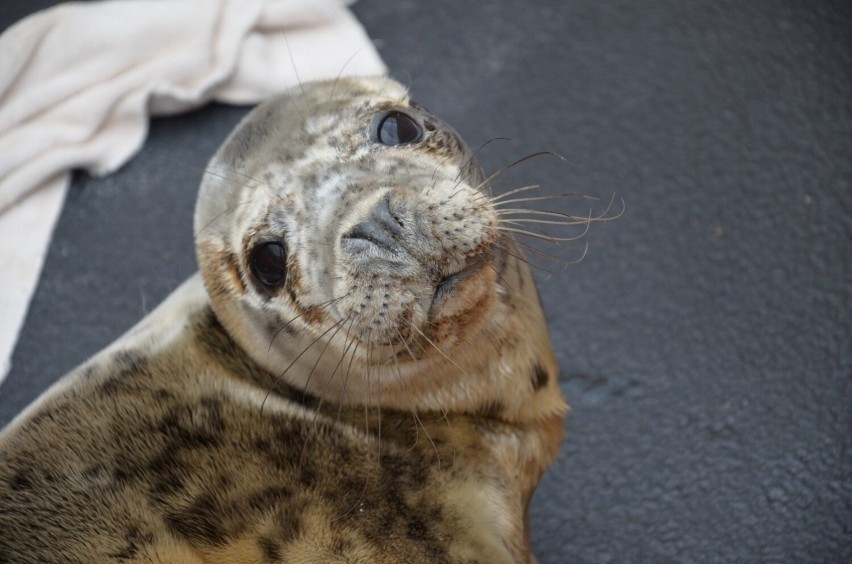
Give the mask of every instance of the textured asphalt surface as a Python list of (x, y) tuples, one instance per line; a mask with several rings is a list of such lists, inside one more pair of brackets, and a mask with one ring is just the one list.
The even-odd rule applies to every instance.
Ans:
[[(511, 169), (497, 190), (539, 182), (543, 193), (581, 192), (601, 198), (600, 211), (614, 194), (627, 203), (623, 218), (590, 228), (588, 256), (540, 284), (561, 371), (561, 386), (572, 406), (566, 443), (536, 493), (531, 513), (534, 546), (541, 562), (852, 562), (852, 170), (852, 4), (845, 2), (681, 2), (656, 0), (485, 2), (362, 0), (353, 7), (396, 77), (411, 86), (415, 98), (454, 125), (472, 146), (503, 136), (480, 152), (488, 172), (536, 150), (558, 151), (569, 160), (535, 159)], [(194, 271), (191, 218), (196, 187), (206, 161), (246, 109), (213, 105), (185, 116), (155, 120), (143, 152), (110, 178), (96, 180), (79, 173), (73, 183), (6, 383), (0, 389), (0, 424), (5, 423), (58, 377), (116, 338)], [(0, 6), (2, 27), (51, 1), (5, 0)], [(584, 200), (542, 201), (540, 207), (587, 214)], [(580, 257), (582, 247), (550, 248), (570, 259)]]

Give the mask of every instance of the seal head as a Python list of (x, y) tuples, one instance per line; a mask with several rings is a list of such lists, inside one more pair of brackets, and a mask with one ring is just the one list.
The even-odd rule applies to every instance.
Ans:
[[(195, 220), (199, 264), (215, 311), (229, 332), (258, 362), (290, 384), (345, 404), (371, 403), (409, 408), (478, 409), (487, 398), (466, 389), (500, 377), (499, 359), (516, 371), (519, 354), (525, 370), (556, 374), (535, 291), (510, 288), (509, 277), (524, 286), (526, 268), (511, 261), (513, 242), (501, 230), (488, 185), (471, 151), (451, 127), (412, 100), (400, 84), (385, 78), (360, 78), (307, 84), (259, 106), (238, 126), (213, 159), (202, 183)], [(495, 347), (513, 339), (511, 350), (495, 355)], [(560, 396), (547, 413), (563, 410)], [(531, 338), (517, 338), (521, 323)]]

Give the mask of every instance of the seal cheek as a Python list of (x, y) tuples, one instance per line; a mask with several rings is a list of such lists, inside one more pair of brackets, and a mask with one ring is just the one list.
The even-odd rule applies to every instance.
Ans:
[(288, 264), (288, 274), (285, 286), (288, 295), (290, 299), (290, 303), (299, 316), (302, 321), (310, 325), (321, 325), (328, 317), (325, 306), (320, 305), (305, 304), (305, 297), (309, 296), (302, 281), (302, 273), (298, 259), (296, 257), (292, 257)]
[(246, 293), (246, 286), (241, 277), (236, 256), (230, 252), (216, 247), (212, 242), (200, 242), (199, 247), (198, 260), (204, 277), (208, 293), (212, 296), (234, 295), (241, 296)]

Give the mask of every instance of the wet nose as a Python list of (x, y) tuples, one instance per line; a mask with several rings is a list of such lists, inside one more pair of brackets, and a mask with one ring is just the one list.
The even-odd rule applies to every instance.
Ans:
[(388, 196), (379, 201), (365, 220), (357, 224), (343, 235), (343, 239), (359, 239), (373, 244), (390, 252), (395, 252), (401, 248), (401, 241), (405, 232), (405, 226), (391, 213)]

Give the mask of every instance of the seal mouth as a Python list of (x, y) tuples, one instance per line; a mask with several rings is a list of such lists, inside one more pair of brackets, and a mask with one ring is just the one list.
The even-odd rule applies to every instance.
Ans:
[(455, 273), (449, 275), (440, 280), (436, 286), (431, 303), (433, 308), (443, 300), (451, 296), (461, 283), (482, 266), (485, 262), (484, 258), (479, 258), (461, 270)]

